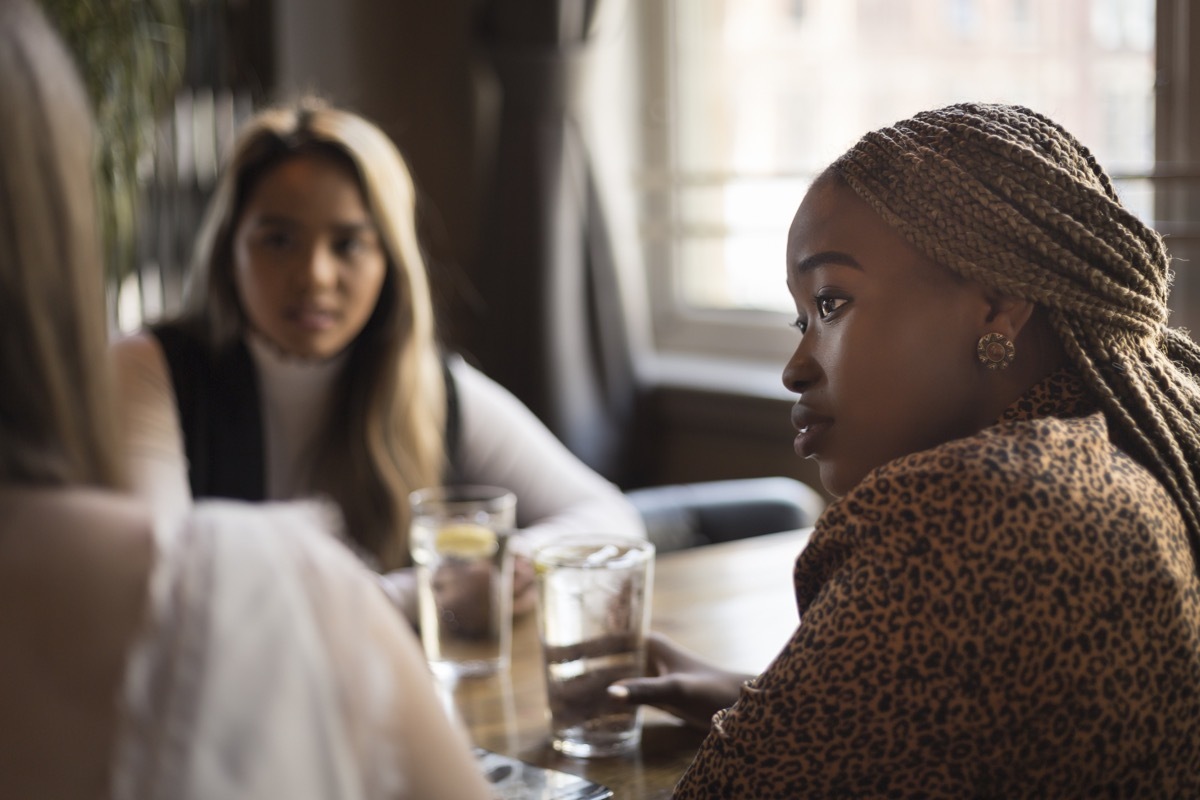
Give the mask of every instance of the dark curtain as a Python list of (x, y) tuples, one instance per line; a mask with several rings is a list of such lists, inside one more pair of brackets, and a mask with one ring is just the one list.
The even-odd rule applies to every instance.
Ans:
[(499, 90), (498, 119), (485, 146), (490, 172), (484, 191), (476, 261), (471, 270), (479, 306), (466, 349), (486, 372), (516, 394), (585, 462), (622, 486), (630, 482), (629, 448), (636, 396), (628, 337), (612, 250), (588, 148), (578, 117), (589, 62), (590, 36), (601, 0), (483, 0), (478, 6), (478, 46)]

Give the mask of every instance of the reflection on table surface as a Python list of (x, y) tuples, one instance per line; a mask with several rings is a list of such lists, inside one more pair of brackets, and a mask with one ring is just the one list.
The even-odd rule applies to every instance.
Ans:
[[(724, 667), (754, 673), (763, 669), (793, 632), (797, 621), (792, 582), (793, 561), (808, 540), (809, 528), (664, 554), (658, 558), (655, 569), (652, 628)], [(582, 760), (559, 755), (547, 743), (545, 687), (534, 614), (516, 620), (513, 633), (513, 660), (511, 670), (494, 677), (467, 679), (443, 687), (445, 702), (455, 705), (476, 745), (546, 767), (580, 775), (612, 788), (618, 800), (667, 799), (703, 739), (703, 733), (683, 726), (677, 719), (655, 709), (645, 709), (642, 747), (636, 755), (625, 758)]]

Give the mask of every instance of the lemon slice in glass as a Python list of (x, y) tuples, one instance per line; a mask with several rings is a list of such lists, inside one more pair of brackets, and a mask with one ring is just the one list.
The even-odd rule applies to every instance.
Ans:
[(438, 530), (435, 540), (435, 548), (439, 554), (462, 558), (484, 558), (490, 556), (496, 552), (498, 545), (496, 534), (490, 529), (480, 525), (468, 523), (446, 525)]

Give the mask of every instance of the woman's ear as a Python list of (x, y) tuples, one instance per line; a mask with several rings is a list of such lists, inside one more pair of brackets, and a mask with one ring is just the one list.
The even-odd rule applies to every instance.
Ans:
[(1006, 296), (989, 296), (987, 299), (989, 310), (984, 321), (985, 330), (980, 333), (1000, 333), (1015, 342), (1032, 317), (1036, 306), (1032, 301)]

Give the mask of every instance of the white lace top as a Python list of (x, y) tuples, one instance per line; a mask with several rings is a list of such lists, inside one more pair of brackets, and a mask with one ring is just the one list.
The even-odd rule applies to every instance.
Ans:
[[(151, 582), (151, 614), (144, 633), (129, 657), (122, 703), (126, 718), (118, 743), (113, 789), (116, 800), (208, 800), (215, 798), (314, 800), (406, 797), (407, 770), (436, 769), (436, 764), (414, 764), (404, 736), (433, 723), (420, 717), (438, 704), (410, 707), (410, 693), (432, 692), (424, 661), (411, 635), (366, 575), (364, 567), (327, 533), (335, 517), (314, 503), (253, 505), (229, 501), (205, 501), (173, 532), (162, 536), (162, 552)], [(458, 756), (467, 751), (466, 737), (456, 728)]]

